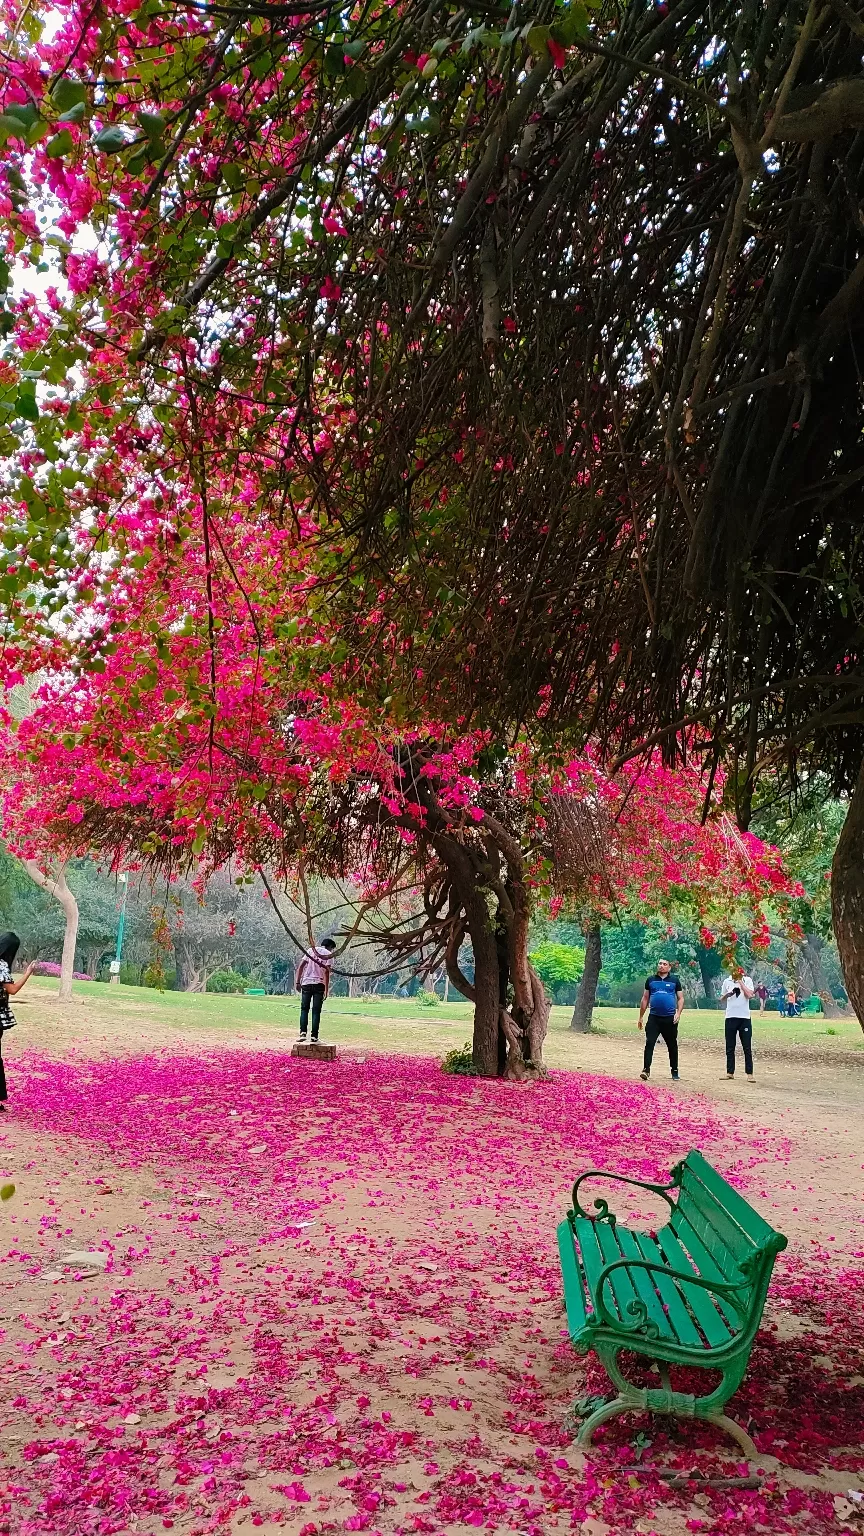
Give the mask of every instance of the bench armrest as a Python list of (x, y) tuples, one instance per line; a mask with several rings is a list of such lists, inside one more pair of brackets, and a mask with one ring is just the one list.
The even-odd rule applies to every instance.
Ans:
[(592, 1215), (579, 1204), (578, 1193), (580, 1185), (589, 1178), (598, 1177), (623, 1183), (650, 1191), (665, 1199), (671, 1210), (675, 1210), (675, 1202), (669, 1198), (668, 1191), (678, 1187), (677, 1180), (665, 1185), (646, 1182), (599, 1170), (590, 1170), (578, 1178), (573, 1186), (572, 1197), (574, 1215), (591, 1220), (608, 1220), (613, 1226), (618, 1218), (609, 1211), (608, 1202), (600, 1197), (593, 1202), (597, 1215)]
[(730, 1282), (708, 1280), (691, 1271), (679, 1271), (661, 1263), (642, 1259), (621, 1258), (604, 1266), (597, 1279), (594, 1301), (598, 1320), (612, 1329), (639, 1332), (648, 1337), (657, 1337), (659, 1333), (658, 1325), (649, 1318), (646, 1304), (640, 1298), (632, 1298), (624, 1309), (633, 1322), (625, 1322), (610, 1311), (603, 1297), (603, 1289), (613, 1272), (620, 1269), (639, 1269), (660, 1274), (674, 1281), (686, 1283), (719, 1295), (738, 1315), (742, 1324), (746, 1323), (748, 1311), (742, 1304), (740, 1298), (741, 1285)]

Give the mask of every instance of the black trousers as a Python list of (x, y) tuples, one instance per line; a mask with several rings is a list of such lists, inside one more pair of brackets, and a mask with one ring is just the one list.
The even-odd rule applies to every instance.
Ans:
[(2, 1059), (2, 1028), (0, 1028), (0, 1102), (5, 1102), (7, 1098), (7, 1088), (4, 1065)]
[(650, 1072), (655, 1047), (660, 1036), (664, 1039), (669, 1055), (670, 1070), (674, 1074), (678, 1072), (678, 1024), (674, 1017), (661, 1016), (649, 1013), (645, 1027), (645, 1042), (643, 1071)]
[(725, 1023), (726, 1061), (728, 1074), (734, 1075), (737, 1039), (740, 1038), (744, 1056), (745, 1074), (749, 1076), (753, 1074), (752, 1039), (752, 1020), (743, 1018), (726, 1018)]
[(321, 1014), (325, 990), (323, 982), (301, 986), (300, 1034), (305, 1036), (307, 1032), (311, 1003), (311, 1038), (314, 1042), (318, 1038)]

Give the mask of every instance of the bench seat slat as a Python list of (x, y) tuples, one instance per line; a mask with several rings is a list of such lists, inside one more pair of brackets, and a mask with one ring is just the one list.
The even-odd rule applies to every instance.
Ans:
[(688, 1219), (706, 1247), (721, 1268), (737, 1270), (738, 1265), (755, 1251), (757, 1245), (710, 1193), (697, 1183), (686, 1181), (677, 1205), (678, 1213)]
[[(704, 1246), (698, 1234), (687, 1220), (676, 1212), (669, 1224), (682, 1245), (688, 1253), (698, 1273), (705, 1279), (721, 1281), (735, 1281), (738, 1277), (734, 1266), (728, 1265), (725, 1273)], [(727, 1320), (732, 1331), (738, 1331), (741, 1325), (738, 1315), (732, 1307), (722, 1301), (719, 1297), (714, 1297), (715, 1304), (723, 1317)], [(742, 1281), (742, 1292), (746, 1292), (748, 1286)]]
[[(625, 1323), (632, 1325), (633, 1317), (627, 1310), (628, 1303), (637, 1299), (637, 1293), (634, 1287), (634, 1280), (626, 1269), (620, 1269), (613, 1273), (603, 1287), (603, 1299), (608, 1307), (610, 1298), (614, 1297), (616, 1310)], [(617, 1228), (599, 1220), (595, 1225), (598, 1244), (601, 1250), (604, 1266), (620, 1261), (623, 1256), (617, 1237)]]
[(698, 1151), (691, 1151), (686, 1160), (685, 1185), (689, 1176), (699, 1181), (710, 1195), (725, 1209), (747, 1236), (754, 1247), (761, 1247), (772, 1242), (776, 1247), (778, 1239), (784, 1248), (787, 1243), (745, 1199)]
[[(630, 1272), (634, 1286), (647, 1309), (649, 1319), (658, 1327), (661, 1337), (677, 1340), (678, 1335), (669, 1317), (665, 1311), (652, 1274), (642, 1269), (635, 1269)], [(622, 1257), (637, 1259), (643, 1257), (633, 1234), (629, 1229), (617, 1225), (615, 1231), (621, 1249)]]
[[(704, 1342), (679, 1292), (675, 1281), (666, 1275), (653, 1270), (652, 1274), (662, 1301), (668, 1312), (669, 1322), (682, 1345), (704, 1348)], [(668, 1262), (658, 1245), (649, 1234), (634, 1231), (633, 1236), (642, 1258), (665, 1267)]]
[(564, 1220), (558, 1227), (557, 1234), (569, 1333), (574, 1337), (584, 1328), (586, 1320), (586, 1300), (582, 1276), (575, 1252), (572, 1229), (568, 1220)]
[[(710, 1346), (716, 1347), (727, 1343), (734, 1332), (720, 1315), (710, 1294), (698, 1286), (689, 1286), (684, 1282), (677, 1282), (680, 1291)], [(668, 1265), (678, 1270), (693, 1271), (693, 1266), (687, 1254), (669, 1226), (658, 1231), (658, 1240)]]
[[(580, 1259), (587, 1283), (590, 1298), (596, 1294), (597, 1281), (606, 1261), (598, 1240), (598, 1223), (588, 1218), (577, 1218), (574, 1223)], [(609, 1308), (613, 1313), (617, 1310), (615, 1298), (609, 1296), (609, 1287), (606, 1291)]]

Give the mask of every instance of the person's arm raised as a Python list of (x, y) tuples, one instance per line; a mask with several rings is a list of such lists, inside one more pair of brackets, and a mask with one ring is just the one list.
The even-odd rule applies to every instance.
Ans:
[(35, 969), (36, 962), (34, 961), (28, 965), (20, 979), (16, 982), (10, 982), (4, 983), (4, 988), (8, 996), (14, 996), (20, 991)]

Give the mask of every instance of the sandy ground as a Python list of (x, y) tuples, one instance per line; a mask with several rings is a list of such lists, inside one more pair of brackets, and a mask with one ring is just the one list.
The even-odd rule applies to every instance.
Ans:
[[(186, 1414), (189, 1438), (216, 1447), (231, 1425), (219, 1410), (188, 1409), (189, 1383), (206, 1355), (207, 1387), (231, 1389), (251, 1366), (249, 1331), (242, 1305), (283, 1283), (283, 1272), (268, 1275), (268, 1236), (251, 1203), (230, 1209), (218, 1189), (191, 1190), (175, 1169), (159, 1165), (123, 1166), (70, 1127), (63, 1135), (35, 1132), (15, 1116), (16, 1058), (28, 1051), (84, 1070), (88, 1060), (167, 1052), (290, 1050), (285, 1033), (248, 1028), (220, 1034), (181, 1023), (172, 1028), (131, 1007), (120, 1018), (87, 1002), (65, 1006), (35, 994), (15, 1001), (21, 1027), (4, 1039), (11, 1109), (0, 1125), (0, 1159), (18, 1187), (0, 1220), (14, 1209), (16, 1242), (25, 1231), (38, 1259), (25, 1274), (15, 1263), (0, 1267), (0, 1425), (10, 1497), (2, 1530), (21, 1536), (36, 1532), (210, 1530), (213, 1513), (203, 1492), (190, 1514), (169, 1521), (137, 1510), (119, 1525), (77, 1524), (41, 1503), (55, 1450), (26, 1450), (59, 1430), (82, 1438), (93, 1432), (93, 1417), (75, 1420), (65, 1373), (75, 1359), (100, 1348), (100, 1333), (121, 1273), (124, 1291), (153, 1300), (231, 1240), (235, 1255), (221, 1273), (235, 1298), (191, 1364), (180, 1352), (165, 1381), (166, 1412)], [(469, 1224), (473, 1242), (482, 1243), (495, 1227), (481, 1199), (469, 1213), (417, 1188), (407, 1206), (403, 1189), (383, 1175), (340, 1182), (321, 1223), (307, 1234), (295, 1233), (296, 1283), (313, 1312), (327, 1288), (332, 1245), (361, 1239), (367, 1251), (395, 1253), (392, 1286), (405, 1303), (399, 1348), (378, 1338), (363, 1318), (347, 1331), (352, 1346), (344, 1366), (368, 1414), (384, 1414), (420, 1438), (389, 1476), (386, 1514), (376, 1513), (374, 1529), (470, 1532), (478, 1521), (412, 1524), (459, 1448), (480, 1436), (474, 1459), (485, 1477), (506, 1466), (515, 1486), (526, 1487), (536, 1467), (512, 1421), (513, 1362), (526, 1374), (535, 1397), (563, 1408), (585, 1377), (581, 1365), (561, 1358), (562, 1307), (553, 1293), (501, 1275), (498, 1290), (486, 1288), (484, 1306), (501, 1306), (500, 1322), (482, 1344), (482, 1370), (462, 1342), (435, 1339), (436, 1298), (470, 1297), (476, 1282), (467, 1268), (447, 1276), (449, 1243), (455, 1254)], [(790, 1240), (790, 1252), (830, 1265), (832, 1273), (864, 1267), (864, 1059), (763, 1053), (755, 1085), (725, 1081), (721, 1053), (695, 1042), (684, 1046), (678, 1099), (704, 1096), (747, 1150), (748, 1196)], [(242, 1472), (251, 1499), (219, 1529), (237, 1531), (273, 1520), (289, 1532), (342, 1530), (358, 1506), (350, 1487), (351, 1458), (304, 1476), (312, 1500), (295, 1509), (276, 1491), (263, 1447), (253, 1442)], [(638, 1037), (632, 1044), (594, 1035), (567, 1041), (567, 1068), (632, 1081), (638, 1074)], [(816, 1488), (839, 1498), (864, 1484), (864, 1475), (836, 1466), (804, 1471), (769, 1457), (762, 1460), (782, 1488)], [(318, 1401), (320, 1365), (308, 1327), (293, 1320), (290, 1396), (299, 1409)], [(706, 1515), (704, 1494), (650, 1511), (627, 1529), (684, 1536), (688, 1519)], [(117, 1260), (112, 1274), (57, 1268), (62, 1249), (104, 1249), (109, 1238)], [(786, 1302), (769, 1304), (765, 1320), (780, 1339), (793, 1339), (812, 1324)], [(100, 1420), (128, 1442), (138, 1422), (119, 1400)], [(664, 1116), (669, 1085), (662, 1057), (655, 1057), (656, 1115)], [(510, 1528), (540, 1531), (572, 1522), (549, 1513)], [(616, 1528), (591, 1513), (580, 1526), (584, 1536), (602, 1536)], [(167, 1448), (152, 1477), (167, 1484), (177, 1449)], [(387, 1020), (370, 1021), (370, 1047), (387, 1046)], [(583, 1454), (566, 1448), (558, 1463), (580, 1474)], [(560, 1190), (550, 1188), (545, 1221), (560, 1219)], [(415, 1235), (431, 1243), (432, 1259), (410, 1258)], [(436, 1406), (433, 1464), (428, 1411), (419, 1405), (424, 1393)], [(307, 1193), (320, 1196), (321, 1162), (318, 1150)], [(514, 1116), (525, 1114), (523, 1094), (543, 1091), (513, 1089)]]

